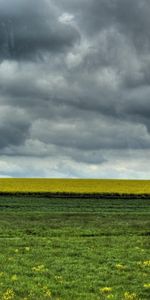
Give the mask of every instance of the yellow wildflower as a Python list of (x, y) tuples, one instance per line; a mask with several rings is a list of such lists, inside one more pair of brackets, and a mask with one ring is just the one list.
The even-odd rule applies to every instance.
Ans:
[(109, 293), (113, 290), (112, 289), (111, 287), (102, 287), (104, 288), (100, 288), (100, 292), (105, 293)]
[(63, 277), (61, 276), (55, 276), (55, 279), (61, 283), (63, 283)]
[(144, 261), (143, 264), (145, 266), (150, 267), (150, 260), (146, 260), (148, 261)]
[(44, 296), (47, 297), (51, 298), (51, 292), (47, 286), (44, 286), (43, 288)]
[(27, 251), (30, 251), (30, 247), (25, 247), (26, 252)]
[(114, 299), (114, 295), (113, 294), (109, 294), (108, 296), (107, 294), (107, 299)]
[(144, 283), (144, 288), (150, 288), (150, 283), (146, 283), (145, 285)]
[(18, 279), (16, 274), (12, 276), (11, 279), (13, 281), (17, 281)]
[(119, 270), (125, 270), (126, 268), (127, 267), (121, 264), (116, 264), (115, 267)]
[(7, 289), (5, 293), (3, 294), (2, 299), (3, 300), (10, 300), (14, 299), (14, 297), (15, 295), (13, 290), (11, 289)]
[(125, 292), (124, 295), (124, 300), (136, 300), (137, 298), (136, 294), (135, 293)]
[(39, 265), (37, 266), (32, 268), (32, 271), (37, 272), (44, 272), (48, 270), (49, 269), (45, 268), (46, 267), (42, 264), (43, 265)]

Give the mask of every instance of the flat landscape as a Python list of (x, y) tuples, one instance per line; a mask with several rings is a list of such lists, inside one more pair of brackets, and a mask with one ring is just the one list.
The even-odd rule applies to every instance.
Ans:
[(98, 179), (48, 179), (42, 178), (38, 179), (32, 178), (28, 179), (22, 178), (0, 178), (0, 193), (52, 193), (85, 194), (116, 194), (120, 195), (124, 194), (128, 195), (130, 194), (137, 195), (150, 194), (150, 180), (119, 180), (121, 179), (116, 180), (110, 179), (112, 180)]
[(39, 195), (1, 195), (0, 202), (0, 299), (5, 300), (15, 299), (34, 300), (50, 299), (55, 300), (103, 300), (107, 299), (124, 300), (150, 299), (150, 199), (95, 199), (91, 197), (86, 199), (76, 198), (60, 198), (46, 197)]

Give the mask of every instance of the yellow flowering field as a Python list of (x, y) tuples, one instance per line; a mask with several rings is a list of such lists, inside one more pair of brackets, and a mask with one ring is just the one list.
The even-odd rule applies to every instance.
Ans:
[(10, 178), (8, 179), (4, 178), (0, 180), (0, 192), (14, 192), (12, 193), (21, 192), (37, 192), (66, 193), (95, 193), (108, 193), (131, 194), (150, 194), (150, 180), (117, 180), (87, 179), (38, 179)]

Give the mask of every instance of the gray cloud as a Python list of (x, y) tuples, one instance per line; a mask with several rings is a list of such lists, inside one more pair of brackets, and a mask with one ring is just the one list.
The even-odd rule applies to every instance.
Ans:
[(44, 0), (42, 2), (39, 0), (25, 0), (21, 1), (15, 0), (12, 1), (9, 0), (5, 1), (1, 1), (0, 4), (0, 55), (1, 59), (11, 59), (18, 60), (42, 58), (44, 52), (50, 52), (55, 53), (64, 51), (67, 48), (72, 46), (80, 38), (79, 34), (76, 29), (72, 26), (68, 24), (62, 24), (58, 21), (59, 13), (48, 1)]
[(0, 142), (0, 149), (2, 149), (6, 147), (14, 145), (17, 146), (21, 144), (28, 138), (29, 132), (30, 122), (27, 117), (23, 110), (16, 109), (5, 106), (1, 106), (0, 117), (0, 137), (1, 135)]
[(150, 107), (149, 103), (150, 93), (150, 56), (149, 52), (150, 40), (149, 28), (150, 12), (150, 5), (148, 1), (132, 0), (128, 1), (118, 0), (92, 0), (32, 1), (6, 0), (8, 1), (0, 1), (0, 136), (0, 176), (14, 176), (73, 177), (111, 177), (148, 178), (150, 172), (146, 167), (146, 159), (150, 146)]

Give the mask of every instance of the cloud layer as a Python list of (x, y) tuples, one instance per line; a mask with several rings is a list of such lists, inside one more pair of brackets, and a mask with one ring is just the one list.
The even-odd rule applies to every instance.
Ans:
[(150, 3), (146, 0), (98, 0), (64, 0), (60, 1), (56, 0), (0, 0), (0, 141), (0, 176), (27, 177), (79, 177), (150, 178), (150, 171), (146, 164), (149, 159), (150, 139), (150, 16)]

